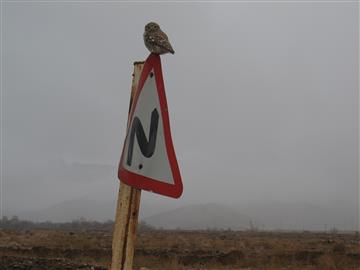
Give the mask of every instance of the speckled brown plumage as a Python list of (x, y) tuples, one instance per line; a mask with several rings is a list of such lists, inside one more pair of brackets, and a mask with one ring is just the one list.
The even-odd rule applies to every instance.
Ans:
[(143, 36), (145, 45), (150, 52), (157, 54), (161, 54), (170, 53), (174, 54), (174, 51), (169, 41), (167, 36), (160, 28), (158, 24), (154, 22), (149, 22), (145, 27), (145, 31)]

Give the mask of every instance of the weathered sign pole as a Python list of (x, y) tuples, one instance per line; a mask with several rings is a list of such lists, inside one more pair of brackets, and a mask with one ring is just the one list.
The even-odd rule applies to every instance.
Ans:
[(135, 62), (134, 67), (127, 132), (119, 164), (118, 177), (121, 181), (117, 205), (113, 236), (111, 270), (132, 270), (134, 251), (134, 246), (136, 238), (136, 230), (140, 205), (141, 190), (146, 190), (166, 196), (177, 198), (181, 196), (183, 189), (181, 177), (176, 157), (171, 135), (169, 117), (162, 72), (160, 55), (151, 53), (145, 62)]
[[(112, 251), (112, 258), (110, 270), (132, 270), (134, 251), (134, 246), (136, 238), (136, 232), (138, 220), (138, 215), (140, 206), (141, 190), (130, 186), (120, 181), (120, 185), (117, 204), (116, 213), (113, 236)], [(129, 113), (133, 104), (135, 93), (137, 89), (139, 80), (144, 63), (145, 62), (135, 62), (132, 82), (130, 102)], [(128, 129), (130, 123), (128, 119)]]

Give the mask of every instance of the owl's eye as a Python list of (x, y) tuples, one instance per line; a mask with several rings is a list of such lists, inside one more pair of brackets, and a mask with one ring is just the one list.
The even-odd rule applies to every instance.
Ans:
[(146, 31), (149, 31), (150, 32), (159, 30), (161, 28), (155, 23), (148, 23), (145, 27)]

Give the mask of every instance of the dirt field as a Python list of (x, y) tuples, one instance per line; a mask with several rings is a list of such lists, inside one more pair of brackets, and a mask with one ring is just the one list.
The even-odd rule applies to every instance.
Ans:
[[(160, 231), (139, 232), (135, 258), (135, 269), (164, 270), (192, 270), (196, 269), (209, 270), (270, 269), (343, 270), (360, 269), (360, 252), (359, 237), (353, 234), (287, 233), (264, 232), (202, 231)], [(46, 270), (69, 269), (100, 270), (107, 269), (111, 256), (111, 233), (106, 231), (72, 231), (50, 230), (0, 230), (0, 269), (9, 270)]]

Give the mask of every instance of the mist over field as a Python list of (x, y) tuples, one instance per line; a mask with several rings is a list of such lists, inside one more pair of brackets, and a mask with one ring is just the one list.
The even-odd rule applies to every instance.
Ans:
[(177, 200), (146, 192), (142, 192), (141, 219), (151, 224), (168, 228), (200, 228), (215, 227), (248, 228), (251, 222), (260, 228), (271, 229), (324, 230), (334, 227), (346, 230), (359, 229), (359, 110), (359, 3), (162, 3), (34, 4), (3, 2), (2, 19), (3, 43), (2, 122), (2, 179), (1, 204), (2, 214), (33, 220), (66, 221), (82, 217), (99, 220), (114, 219), (118, 190), (117, 167), (125, 135), (133, 62), (149, 56), (142, 39), (144, 25), (151, 20), (157, 21), (167, 33), (176, 54), (161, 56), (173, 138), (184, 187), (183, 196)]

